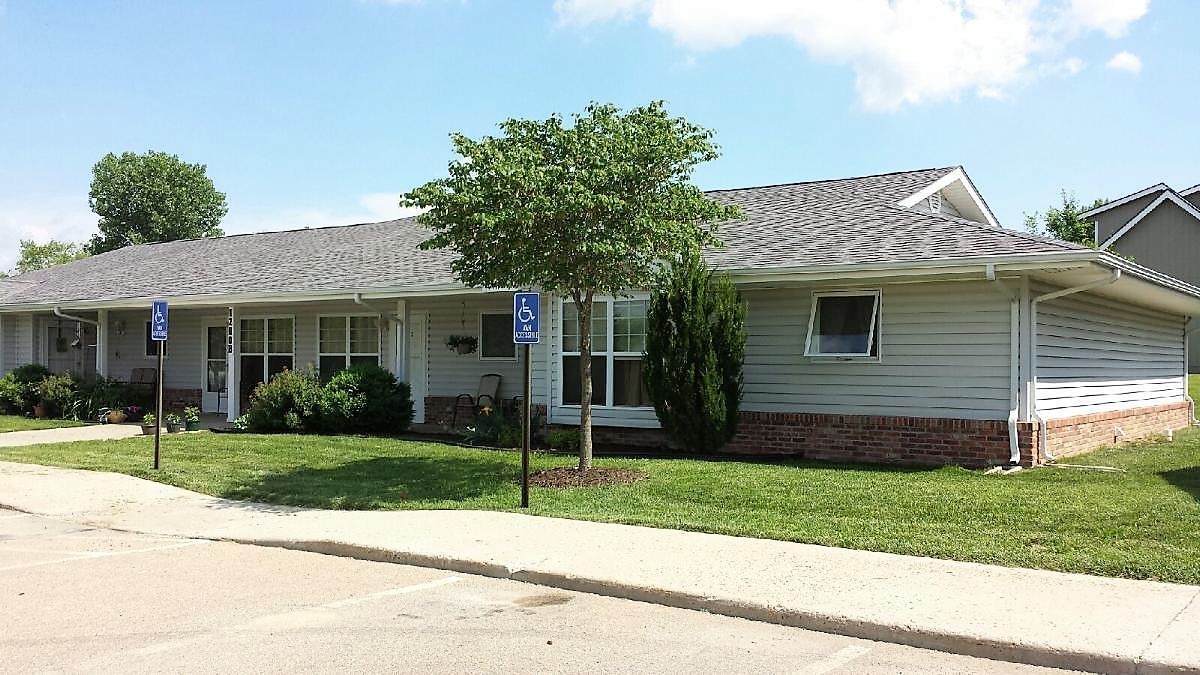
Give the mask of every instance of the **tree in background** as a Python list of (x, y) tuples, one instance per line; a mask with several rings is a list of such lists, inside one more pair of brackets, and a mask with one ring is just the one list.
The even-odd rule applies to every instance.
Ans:
[(688, 255), (675, 264), (664, 284), (652, 294), (649, 306), (644, 364), (644, 379), (658, 418), (666, 435), (689, 451), (716, 452), (734, 437), (737, 426), (737, 414), (743, 387), (742, 367), (747, 336), (744, 327), (746, 307), (729, 276), (712, 272), (698, 255)]
[(435, 232), (422, 248), (449, 248), (459, 253), (451, 266), (460, 280), (469, 287), (534, 288), (571, 297), (578, 311), (581, 388), (579, 470), (592, 468), (592, 421), (591, 328), (594, 297), (654, 286), (664, 264), (718, 242), (710, 223), (739, 217), (737, 209), (711, 200), (689, 181), (696, 166), (719, 156), (710, 130), (669, 115), (660, 101), (625, 112), (611, 104), (592, 104), (568, 126), (559, 114), (544, 120), (509, 119), (500, 124), (501, 136), (475, 140), (458, 133), (450, 136), (459, 160), (449, 164), (449, 175), (414, 189), (402, 196), (401, 205), (427, 209), (419, 219)]
[(21, 239), (20, 244), (20, 254), (17, 264), (12, 271), (14, 275), (47, 268), (74, 261), (87, 256), (81, 244), (72, 242), (64, 242), (53, 240), (40, 244), (32, 240)]
[(99, 233), (93, 236), (86, 248), (88, 253), (97, 254), (130, 245), (193, 238), (221, 236), (220, 222), (228, 210), (224, 194), (216, 190), (203, 165), (184, 162), (175, 155), (154, 151), (143, 154), (128, 152), (118, 155), (108, 153), (94, 166), (88, 206), (99, 216)]
[(1073, 193), (1062, 190), (1060, 193), (1062, 202), (1060, 206), (1049, 208), (1044, 215), (1036, 212), (1025, 216), (1025, 224), (1028, 231), (1037, 235), (1046, 236), (1095, 248), (1097, 244), (1094, 239), (1094, 227), (1092, 223), (1080, 219), (1079, 214), (1104, 204), (1107, 200), (1097, 199), (1089, 206), (1081, 206)]

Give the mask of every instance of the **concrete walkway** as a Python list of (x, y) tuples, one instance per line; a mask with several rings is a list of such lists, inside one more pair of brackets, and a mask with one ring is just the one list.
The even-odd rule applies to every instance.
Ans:
[(93, 424), (82, 426), (0, 433), (0, 447), (10, 447), (52, 443), (80, 441), (112, 440), (141, 435), (140, 426), (133, 424)]
[(1200, 587), (1018, 569), (773, 541), (491, 512), (455, 511), (357, 512), (309, 510), (223, 500), (127, 476), (0, 462), (0, 505), (79, 523), (137, 532), (226, 540), (428, 566), (689, 608), (865, 638), (1038, 665), (1119, 673), (1200, 672)]

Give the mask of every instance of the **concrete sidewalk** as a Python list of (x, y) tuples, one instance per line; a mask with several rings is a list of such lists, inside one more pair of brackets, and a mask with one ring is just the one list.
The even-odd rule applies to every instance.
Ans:
[(223, 500), (127, 476), (0, 462), (0, 505), (80, 523), (138, 532), (235, 541), (428, 566), (701, 610), (846, 635), (1038, 665), (1119, 673), (1200, 672), (1200, 587), (1018, 569), (773, 541), (491, 512), (457, 511), (363, 512), (308, 510)]
[(0, 433), (0, 447), (10, 447), (63, 442), (108, 440), (121, 439), (141, 435), (141, 427), (135, 424), (90, 424), (85, 426), (65, 427)]

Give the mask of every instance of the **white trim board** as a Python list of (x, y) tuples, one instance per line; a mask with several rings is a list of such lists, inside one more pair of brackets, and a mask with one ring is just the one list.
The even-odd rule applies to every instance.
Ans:
[(1078, 215), (1079, 218), (1086, 218), (1109, 210), (1141, 198), (1159, 191), (1170, 191), (1170, 188), (1164, 183), (1159, 183), (1116, 200), (1110, 201), (1094, 208), (1083, 212)]
[(1187, 197), (1196, 192), (1200, 192), (1200, 183), (1191, 187), (1181, 191), (1179, 191), (1179, 195), (1183, 197)]
[(981, 197), (962, 167), (957, 167), (936, 181), (898, 203), (900, 207), (907, 209), (936, 193), (955, 183), (960, 183), (971, 198), (976, 208), (989, 225), (999, 227), (999, 223), (985, 201)]
[(1184, 199), (1172, 190), (1168, 189), (1104, 242), (1100, 246), (1100, 250), (1106, 250), (1119, 239), (1132, 229), (1133, 227), (1166, 201), (1171, 201), (1198, 220), (1200, 220), (1200, 210)]

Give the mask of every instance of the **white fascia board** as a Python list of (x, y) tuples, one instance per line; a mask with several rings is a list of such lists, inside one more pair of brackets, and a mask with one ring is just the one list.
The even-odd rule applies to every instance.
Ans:
[(1042, 253), (891, 263), (883, 263), (872, 265), (857, 264), (817, 265), (798, 267), (722, 269), (740, 283), (749, 283), (794, 280), (811, 280), (913, 276), (926, 276), (940, 274), (984, 273), (990, 265), (1002, 271), (1011, 271), (1044, 269), (1049, 266), (1080, 267), (1097, 262), (1100, 258), (1100, 252), (1093, 250), (1046, 254)]
[(1163, 183), (1159, 183), (1139, 191), (1116, 200), (1108, 202), (1089, 210), (1079, 213), (1078, 218), (1086, 218), (1101, 213), (1160, 191), (1170, 191), (1170, 187)]
[(341, 299), (351, 300), (355, 293), (365, 299), (434, 297), (438, 296), (508, 292), (516, 289), (487, 288), (483, 289), (466, 287), (460, 284), (438, 286), (361, 289), (342, 289), (320, 292), (294, 293), (285, 292), (273, 293), (222, 294), (173, 296), (169, 295), (139, 298), (120, 298), (78, 301), (64, 301), (20, 304), (0, 304), (0, 312), (22, 312), (50, 310), (55, 307), (68, 308), (76, 310), (93, 309), (129, 309), (148, 308), (150, 301), (164, 299), (174, 306), (183, 307), (218, 306), (253, 304), (326, 301)]
[(1166, 201), (1171, 201), (1198, 220), (1200, 220), (1200, 210), (1171, 190), (1169, 189), (1148, 205), (1132, 219), (1099, 246), (1101, 250), (1106, 250), (1158, 207)]
[(993, 226), (1000, 227), (999, 223), (961, 166), (951, 171), (941, 178), (919, 191), (899, 202), (898, 206), (907, 209), (956, 182), (960, 183), (970, 196), (976, 207), (987, 223)]
[(1200, 191), (1200, 184), (1198, 184), (1186, 189), (1179, 192), (1180, 196), (1186, 197), (1192, 194)]

